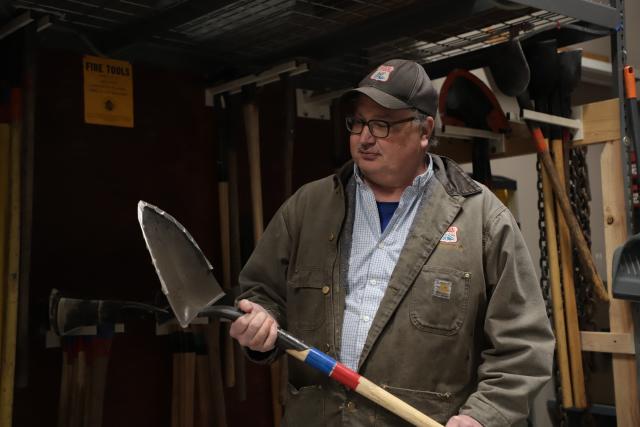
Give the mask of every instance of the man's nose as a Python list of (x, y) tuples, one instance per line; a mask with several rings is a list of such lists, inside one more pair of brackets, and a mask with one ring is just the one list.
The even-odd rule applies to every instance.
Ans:
[(364, 125), (359, 140), (361, 144), (371, 144), (375, 142), (375, 138), (371, 133), (370, 129), (368, 125)]

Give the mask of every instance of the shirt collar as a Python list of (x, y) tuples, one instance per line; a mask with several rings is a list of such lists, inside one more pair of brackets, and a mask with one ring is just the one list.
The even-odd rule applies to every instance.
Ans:
[[(429, 179), (433, 174), (433, 162), (429, 153), (428, 152), (425, 159), (428, 163), (425, 172), (415, 177), (412, 183), (411, 187), (415, 188), (419, 190), (425, 186)], [(358, 185), (363, 185), (364, 183), (361, 172), (358, 167), (354, 161), (354, 173), (355, 179)]]

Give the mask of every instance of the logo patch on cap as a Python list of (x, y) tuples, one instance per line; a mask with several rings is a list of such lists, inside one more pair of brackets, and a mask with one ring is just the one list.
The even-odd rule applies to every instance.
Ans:
[(433, 292), (433, 296), (445, 299), (450, 299), (452, 290), (452, 282), (444, 280), (439, 279), (435, 279), (434, 283)]
[(457, 234), (458, 230), (458, 227), (452, 226), (453, 227), (449, 227), (440, 240), (441, 242), (450, 243), (456, 243), (458, 240)]
[(394, 69), (394, 66), (380, 65), (376, 71), (372, 73), (370, 79), (384, 82), (388, 81), (389, 78), (391, 73)]

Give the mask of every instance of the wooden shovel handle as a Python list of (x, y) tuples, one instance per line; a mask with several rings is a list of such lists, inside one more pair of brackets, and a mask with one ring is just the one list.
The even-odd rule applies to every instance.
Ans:
[[(571, 369), (573, 396), (573, 408), (583, 409), (587, 408), (587, 403), (582, 356), (582, 350), (574, 281), (573, 258), (573, 252), (571, 246), (570, 233), (566, 222), (563, 217), (558, 216), (558, 228), (561, 266), (564, 301), (564, 312), (566, 321), (569, 352), (569, 358)], [(554, 156), (554, 162), (561, 187), (566, 189), (563, 146), (563, 142), (560, 138), (551, 141), (551, 146)], [(555, 204), (558, 205), (558, 199)]]
[(564, 217), (567, 223), (573, 241), (577, 249), (579, 258), (583, 272), (587, 280), (593, 284), (596, 295), (603, 301), (609, 301), (609, 297), (602, 281), (598, 274), (590, 252), (581, 229), (575, 216), (571, 208), (568, 198), (564, 189), (561, 185), (549, 152), (548, 145), (544, 139), (540, 128), (533, 128), (532, 134), (542, 163), (548, 175), (555, 195)]
[(287, 350), (287, 353), (299, 360), (317, 369), (347, 387), (353, 390), (402, 418), (415, 426), (436, 427), (443, 427), (441, 424), (419, 411), (400, 399), (334, 359), (314, 348), (310, 348), (302, 351), (294, 350)]
[(556, 355), (558, 366), (560, 379), (562, 406), (568, 408), (573, 406), (573, 399), (569, 356), (561, 280), (560, 265), (558, 254), (558, 246), (556, 234), (555, 213), (555, 207), (553, 201), (553, 196), (548, 173), (543, 168), (542, 173), (542, 182), (547, 250), (549, 267), (549, 280), (551, 295), (554, 328), (556, 339)]
[[(417, 426), (437, 427), (443, 426), (417, 410), (390, 393), (386, 391), (324, 353), (314, 348), (310, 348), (294, 336), (282, 329), (278, 329), (278, 345), (285, 349), (288, 354), (327, 375), (331, 378), (382, 406), (395, 414)], [(200, 312), (203, 316), (219, 317), (234, 321), (245, 313), (236, 308), (228, 306), (217, 306), (213, 305)]]

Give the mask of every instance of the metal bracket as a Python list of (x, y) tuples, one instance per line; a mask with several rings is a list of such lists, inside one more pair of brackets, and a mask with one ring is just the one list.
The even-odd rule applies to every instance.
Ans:
[(489, 141), (489, 149), (492, 154), (500, 154), (506, 152), (506, 136), (503, 134), (480, 129), (469, 128), (450, 125), (440, 127), (440, 131), (437, 136), (440, 137), (453, 138), (467, 140), (471, 140), (475, 138), (481, 138)]
[(554, 115), (523, 109), (521, 113), (521, 118), (525, 120), (529, 120), (537, 122), (569, 128), (576, 131), (582, 130), (583, 125), (581, 119), (572, 119)]
[(297, 61), (291, 61), (274, 67), (259, 74), (251, 75), (215, 86), (211, 87), (205, 89), (205, 105), (210, 106), (214, 106), (214, 96), (223, 93), (235, 94), (240, 92), (243, 86), (254, 84), (258, 87), (280, 80), (280, 75), (286, 73), (290, 76), (294, 76), (308, 71), (309, 67), (306, 63), (298, 64)]
[(486, 130), (463, 127), (451, 125), (443, 125), (440, 133), (438, 136), (462, 139), (468, 139), (479, 138), (498, 141), (504, 141), (506, 135), (499, 133), (497, 133)]

